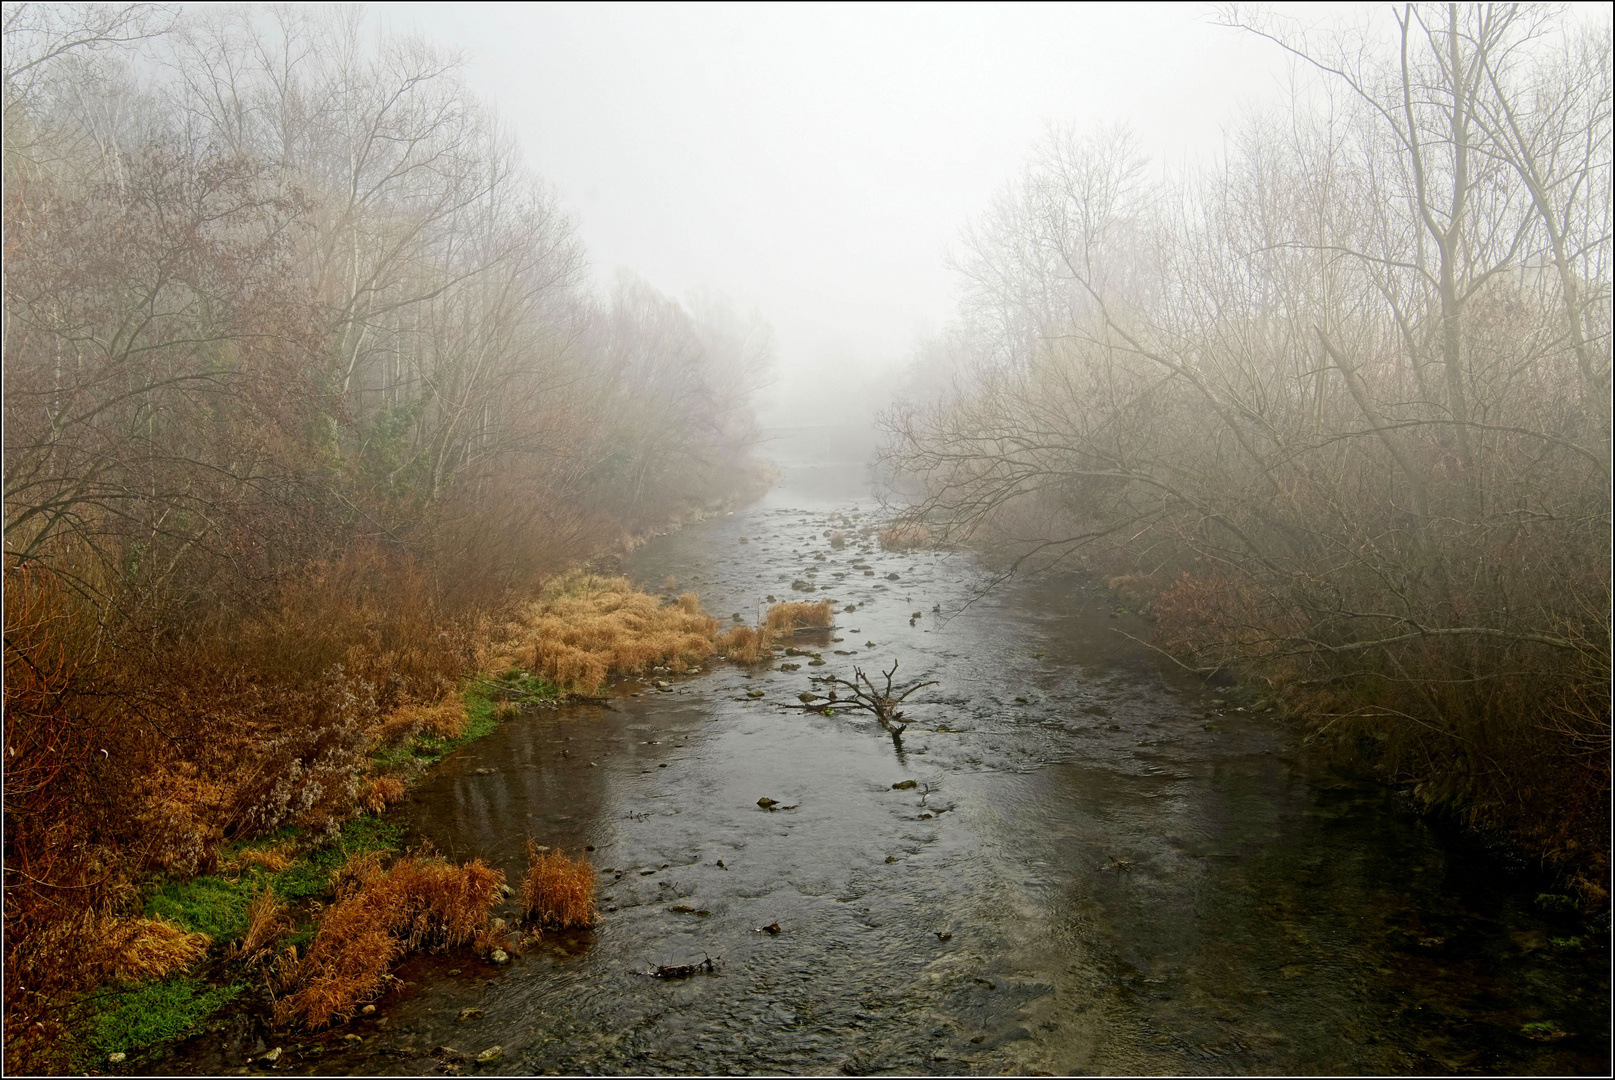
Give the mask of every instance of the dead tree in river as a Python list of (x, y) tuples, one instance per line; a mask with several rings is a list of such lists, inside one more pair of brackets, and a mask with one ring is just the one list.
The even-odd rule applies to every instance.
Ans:
[(829, 701), (805, 707), (824, 713), (863, 711), (873, 714), (883, 728), (895, 736), (901, 735), (907, 725), (900, 722), (903, 714), (898, 708), (912, 693), (937, 683), (931, 680), (895, 690), (891, 682), (899, 664), (895, 659), (892, 668), (884, 672), (885, 688), (880, 691), (860, 668), (854, 667), (855, 680), (851, 681), (832, 676), (826, 680), (834, 686), (844, 687), (853, 693), (850, 699), (839, 699), (832, 689)]

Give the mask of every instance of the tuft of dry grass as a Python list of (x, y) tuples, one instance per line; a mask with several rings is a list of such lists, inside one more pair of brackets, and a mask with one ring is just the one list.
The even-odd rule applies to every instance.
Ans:
[(406, 794), (407, 788), (403, 780), (395, 774), (383, 774), (371, 778), (362, 800), (365, 807), (374, 813), (381, 813), (389, 806), (402, 800)]
[(926, 526), (918, 522), (899, 521), (890, 523), (882, 527), (879, 532), (879, 544), (885, 550), (899, 552), (928, 548), (933, 544), (932, 534)]
[(248, 930), (236, 949), (237, 955), (251, 959), (292, 926), (286, 916), (286, 907), (275, 894), (272, 887), (266, 883), (264, 889), (249, 905), (247, 910)]
[(265, 849), (245, 849), (236, 853), (232, 861), (235, 868), (240, 869), (250, 866), (260, 866), (273, 873), (282, 872), (290, 866), (295, 857), (295, 845), (290, 842), (284, 842)]
[(298, 1023), (313, 1030), (352, 1016), (360, 1003), (383, 990), (394, 962), (407, 952), (461, 946), (487, 927), (489, 913), (500, 898), (505, 876), (476, 859), (459, 867), (427, 854), (402, 857), (384, 872), (379, 853), (370, 852), (352, 858), (332, 876), (337, 901), (323, 913), (317, 934), (300, 958), (292, 948), (281, 956), (278, 979), (285, 994), (275, 1003), (276, 1024)]
[(686, 593), (670, 604), (635, 588), (628, 579), (580, 575), (567, 578), (547, 589), (540, 600), (521, 609), (479, 657), (483, 670), (497, 671), (524, 666), (564, 690), (594, 691), (612, 674), (642, 672), (654, 665), (666, 665), (679, 672), (698, 665), (712, 654), (719, 622), (702, 611), (696, 594)]
[(835, 529), (828, 532), (828, 540), (831, 547), (838, 550), (844, 548), (846, 543), (846, 536), (845, 532), (839, 529)]
[(722, 654), (731, 661), (748, 664), (758, 663), (773, 657), (772, 641), (766, 630), (760, 631), (748, 626), (736, 626), (718, 635), (714, 643)]
[(188, 932), (161, 919), (139, 918), (99, 919), (92, 932), (97, 943), (97, 950), (103, 954), (102, 965), (106, 975), (120, 981), (163, 978), (172, 972), (189, 967), (203, 957), (212, 940), (208, 934)]
[(194, 964), (204, 956), (213, 939), (205, 933), (192, 933), (159, 918), (126, 918), (87, 912), (57, 923), (35, 937), (27, 956), (20, 956), (7, 973), (7, 979), (39, 986), (52, 983), (74, 986), (88, 986), (109, 980), (122, 981), (160, 979)]
[(741, 626), (731, 628), (715, 637), (715, 646), (731, 661), (750, 664), (762, 662), (773, 657), (775, 647), (800, 629), (813, 628), (827, 628), (832, 624), (834, 610), (829, 600), (815, 603), (801, 602), (783, 602), (770, 608), (760, 628)]
[(768, 632), (776, 641), (794, 634), (798, 629), (813, 628), (828, 628), (833, 622), (833, 605), (827, 600), (814, 603), (804, 602), (786, 602), (774, 605), (768, 611), (764, 625)]
[(595, 922), (595, 875), (593, 866), (585, 859), (572, 860), (559, 851), (540, 850), (529, 838), (528, 844), (529, 868), (522, 884), (523, 916), (560, 929), (589, 926)]
[(383, 722), (378, 731), (396, 731), (410, 734), (421, 732), (437, 738), (450, 739), (460, 737), (469, 723), (463, 698), (457, 694), (451, 694), (433, 705), (411, 704), (398, 709)]
[(1130, 607), (1139, 608), (1149, 604), (1161, 590), (1154, 583), (1151, 577), (1146, 574), (1133, 573), (1109, 577), (1106, 581), (1106, 585), (1115, 595), (1119, 602)]

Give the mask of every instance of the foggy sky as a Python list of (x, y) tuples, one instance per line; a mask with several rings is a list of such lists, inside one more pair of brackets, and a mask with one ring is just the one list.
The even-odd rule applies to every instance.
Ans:
[[(1276, 46), (1211, 23), (1206, 5), (684, 7), (382, 4), (367, 9), (376, 28), (415, 32), (466, 55), (465, 77), (518, 135), (528, 164), (549, 181), (577, 224), (602, 283), (626, 267), (675, 297), (707, 286), (760, 313), (776, 330), (782, 368), (763, 405), (765, 423), (799, 419), (804, 400), (831, 414), (866, 404), (880, 373), (905, 364), (919, 335), (941, 328), (954, 308), (954, 283), (942, 257), (963, 226), (1017, 173), (1049, 122), (1085, 129), (1120, 121), (1130, 124), (1157, 165), (1209, 159), (1242, 111), (1284, 95), (1291, 67)], [(1313, 22), (1316, 7), (1286, 6)]]

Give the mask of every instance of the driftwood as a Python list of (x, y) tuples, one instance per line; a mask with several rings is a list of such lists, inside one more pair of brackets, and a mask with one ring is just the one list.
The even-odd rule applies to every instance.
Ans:
[(690, 977), (700, 973), (715, 974), (715, 959), (707, 956), (703, 961), (692, 964), (678, 965), (660, 965), (641, 973), (647, 976), (662, 979), (681, 979)]
[(906, 687), (893, 688), (892, 681), (900, 662), (894, 660), (892, 668), (883, 672), (885, 683), (884, 689), (878, 689), (861, 668), (854, 667), (855, 679), (850, 681), (833, 676), (826, 677), (824, 681), (851, 691), (851, 698), (839, 698), (833, 688), (827, 701), (810, 703), (799, 706), (805, 710), (830, 715), (851, 712), (866, 712), (874, 715), (883, 728), (895, 737), (906, 731), (907, 724), (901, 722), (904, 714), (898, 707), (913, 693), (926, 687), (937, 685), (935, 681), (920, 682)]

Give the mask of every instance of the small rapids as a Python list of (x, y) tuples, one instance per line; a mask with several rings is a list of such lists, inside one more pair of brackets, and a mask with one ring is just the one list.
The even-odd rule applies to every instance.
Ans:
[[(716, 615), (754, 620), (769, 598), (836, 601), (836, 629), (797, 639), (805, 652), (750, 671), (721, 662), (658, 693), (646, 679), (614, 687), (607, 705), (529, 712), (441, 763), (398, 812), (416, 836), (457, 860), (479, 856), (519, 877), (527, 839), (587, 854), (599, 871), (599, 928), (549, 936), (504, 967), (461, 954), (410, 958), (375, 1014), (314, 1037), (271, 1036), (243, 1017), (182, 1047), (166, 1067), (179, 1072), (239, 1071), (267, 1045), (286, 1045), (277, 1072), (435, 1074), (458, 1052), (480, 1073), (1608, 1073), (1608, 941), (1534, 906), (1540, 883), (1428, 825), (1387, 789), (1312, 758), (1288, 723), (1173, 668), (1140, 643), (1151, 630), (1079, 575), (1043, 576), (984, 591), (992, 579), (964, 553), (886, 552), (859, 528), (876, 520), (864, 480), (868, 433), (819, 428), (782, 434), (772, 445), (786, 476), (760, 504), (651, 541), (632, 558), (631, 574), (650, 587), (671, 576)], [(908, 730), (896, 741), (869, 719), (790, 710), (828, 674), (876, 673), (897, 661), (896, 682), (938, 680), (911, 700)], [(687, 965), (680, 979), (650, 974)]]

